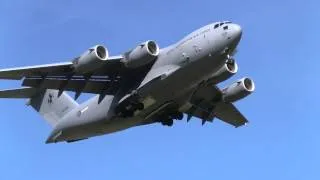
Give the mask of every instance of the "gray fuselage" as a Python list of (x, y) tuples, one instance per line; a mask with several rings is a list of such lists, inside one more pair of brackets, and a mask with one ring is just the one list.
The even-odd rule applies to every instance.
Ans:
[(159, 56), (137, 90), (142, 98), (145, 105), (145, 109), (135, 113), (135, 117), (125, 118), (116, 116), (114, 112), (114, 107), (115, 101), (113, 96), (107, 96), (99, 103), (98, 96), (91, 99), (84, 103), (64, 117), (55, 128), (47, 141), (61, 141), (83, 139), (99, 135), (106, 134), (126, 129), (132, 127), (156, 122), (155, 115), (163, 109), (169, 107), (173, 104), (175, 107), (180, 108), (188, 101), (191, 94), (198, 85), (211, 77), (219, 68), (223, 66), (226, 60), (227, 52), (235, 49), (241, 37), (241, 27), (237, 25), (229, 22), (223, 26), (215, 27), (216, 23), (210, 24), (199, 29), (193, 32), (178, 42), (165, 48), (161, 49)]

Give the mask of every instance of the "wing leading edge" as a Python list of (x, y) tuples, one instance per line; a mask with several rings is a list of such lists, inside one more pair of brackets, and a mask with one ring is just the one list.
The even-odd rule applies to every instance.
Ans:
[(12, 68), (4, 69), (0, 70), (0, 79), (16, 80), (20, 80), (25, 77), (37, 75), (45, 75), (49, 74), (54, 75), (63, 75), (68, 72), (72, 72), (71, 71), (72, 62), (62, 62), (64, 63), (44, 64), (46, 65), (29, 66), (16, 68)]
[[(70, 74), (75, 75), (82, 75), (84, 74), (74, 73), (73, 71), (72, 62), (60, 62), (62, 63), (44, 64), (45, 65), (28, 66), (15, 68), (11, 68), (5, 69), (0, 70), (0, 79), (16, 80), (20, 80), (26, 77), (35, 76), (70, 76)], [(112, 56), (114, 57), (109, 57), (107, 61), (104, 61), (100, 68), (96, 69), (92, 74), (92, 75), (101, 76), (112, 76), (115, 74), (119, 73), (123, 65), (120, 61), (124, 57), (122, 56)]]

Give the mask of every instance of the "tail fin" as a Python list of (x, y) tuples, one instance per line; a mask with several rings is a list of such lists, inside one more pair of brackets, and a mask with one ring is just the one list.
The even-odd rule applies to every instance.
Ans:
[(58, 90), (54, 90), (46, 89), (48, 90), (44, 90), (35, 96), (30, 99), (29, 103), (36, 111), (40, 113), (40, 114), (50, 125), (54, 127), (62, 117), (66, 115), (69, 112), (78, 106), (78, 103), (71, 98), (68, 94), (64, 92), (59, 97), (59, 92)]
[(59, 96), (59, 90), (52, 90), (48, 89), (42, 90), (34, 88), (28, 88), (24, 88), (7, 90), (0, 91), (0, 98), (30, 98), (28, 104), (32, 106), (50, 125), (54, 127), (60, 119), (64, 116), (69, 112), (78, 106), (78, 103), (71, 98), (68, 94), (64, 92)]

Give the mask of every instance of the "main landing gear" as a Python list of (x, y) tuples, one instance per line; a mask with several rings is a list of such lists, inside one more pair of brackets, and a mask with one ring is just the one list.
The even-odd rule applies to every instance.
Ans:
[(176, 120), (182, 120), (183, 118), (183, 113), (179, 112), (174, 112), (176, 113), (173, 113), (169, 115), (166, 117), (162, 118), (162, 120), (160, 121), (162, 125), (171, 127), (173, 125), (173, 121)]
[(166, 119), (161, 121), (161, 123), (162, 125), (171, 127), (173, 124), (173, 119), (168, 118)]

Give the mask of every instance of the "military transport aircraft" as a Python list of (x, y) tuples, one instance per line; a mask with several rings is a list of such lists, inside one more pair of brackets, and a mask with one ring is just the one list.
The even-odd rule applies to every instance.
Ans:
[[(226, 80), (237, 73), (238, 67), (233, 57), (242, 34), (241, 26), (228, 21), (224, 21), (207, 25), (195, 31), (176, 43), (161, 49), (155, 41), (150, 40), (140, 44), (131, 50), (118, 56), (109, 56), (108, 50), (103, 45), (96, 45), (80, 56), (67, 62), (0, 70), (0, 79), (22, 80), (22, 88), (0, 91), (0, 98), (28, 98), (27, 104), (32, 107), (54, 128), (46, 143), (54, 143), (63, 141), (72, 142), (95, 136), (111, 133), (132, 127), (157, 123), (167, 126), (172, 126), (174, 120), (182, 120), (185, 113), (188, 121), (193, 117), (201, 119), (203, 124), (217, 118), (236, 127), (246, 124), (247, 120), (236, 108), (233, 103), (245, 97), (254, 91), (255, 86), (252, 80), (246, 77), (241, 79), (224, 89), (220, 89), (215, 85)], [(92, 93), (97, 95), (80, 105), (75, 101), (83, 93)], [(75, 92), (75, 98), (70, 97), (65, 91)]]

